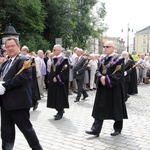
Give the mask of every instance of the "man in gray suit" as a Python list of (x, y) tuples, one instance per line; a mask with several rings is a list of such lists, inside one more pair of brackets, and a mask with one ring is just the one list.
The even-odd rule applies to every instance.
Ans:
[(73, 75), (77, 82), (78, 90), (76, 100), (73, 102), (79, 102), (81, 95), (82, 93), (83, 95), (82, 101), (83, 99), (84, 101), (87, 96), (88, 98), (88, 95), (83, 87), (83, 85), (85, 73), (86, 67), (87, 69), (88, 60), (86, 59), (82, 56), (83, 52), (83, 50), (79, 48), (78, 48), (76, 52), (76, 53), (78, 57), (77, 56), (76, 60), (73, 70)]

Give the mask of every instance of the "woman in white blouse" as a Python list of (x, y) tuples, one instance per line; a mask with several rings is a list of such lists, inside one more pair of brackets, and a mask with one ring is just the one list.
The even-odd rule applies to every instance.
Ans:
[(89, 62), (90, 72), (90, 90), (96, 89), (96, 86), (94, 82), (95, 76), (95, 75), (97, 68), (98, 64), (97, 63), (96, 54), (92, 54), (90, 55), (91, 59)]

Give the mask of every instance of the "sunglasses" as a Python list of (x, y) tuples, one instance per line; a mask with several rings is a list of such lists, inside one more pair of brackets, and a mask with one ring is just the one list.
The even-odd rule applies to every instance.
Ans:
[(103, 48), (109, 48), (114, 46), (103, 46)]

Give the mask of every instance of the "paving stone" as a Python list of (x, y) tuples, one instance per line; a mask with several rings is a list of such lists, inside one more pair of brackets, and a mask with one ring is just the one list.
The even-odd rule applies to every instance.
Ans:
[[(30, 110), (31, 117), (31, 121), (33, 125), (42, 146), (43, 146), (43, 150), (60, 150), (58, 149), (65, 150), (150, 150), (150, 124), (149, 126), (150, 118), (150, 83), (145, 85), (139, 85), (138, 88), (139, 93), (135, 95), (131, 95), (126, 103), (128, 114), (128, 119), (125, 118), (122, 133), (118, 136), (114, 137), (110, 136), (110, 133), (113, 132), (113, 120), (105, 120), (103, 126), (102, 130), (99, 137), (95, 137), (90, 135), (85, 134), (85, 130), (90, 130), (92, 124), (94, 120), (91, 115), (95, 96), (95, 91), (88, 91), (89, 97), (85, 101), (81, 101), (78, 103), (74, 103), (75, 98), (77, 94), (70, 95), (69, 98), (70, 108), (65, 110), (64, 116), (61, 120), (55, 121), (53, 115), (57, 114), (55, 109), (46, 108), (46, 97), (39, 101), (39, 108), (35, 111)], [(27, 142), (22, 133), (16, 127), (16, 138), (15, 143), (14, 150), (30, 150)], [(1, 148), (1, 141), (0, 146)]]

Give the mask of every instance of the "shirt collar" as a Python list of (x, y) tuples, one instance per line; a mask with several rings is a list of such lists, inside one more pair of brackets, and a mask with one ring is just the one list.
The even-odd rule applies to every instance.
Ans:
[(10, 58), (8, 58), (12, 60), (12, 63), (16, 57), (17, 56)]
[(60, 54), (56, 56), (56, 55), (52, 58), (58, 58), (62, 56), (62, 53), (60, 53)]

